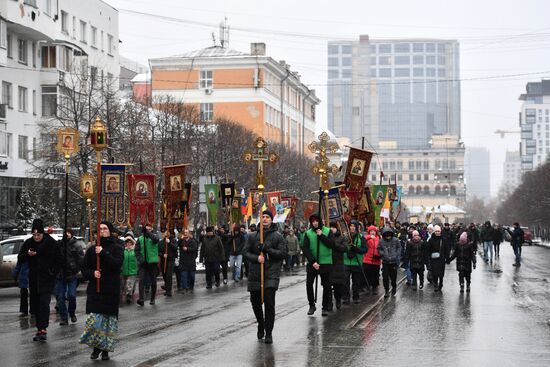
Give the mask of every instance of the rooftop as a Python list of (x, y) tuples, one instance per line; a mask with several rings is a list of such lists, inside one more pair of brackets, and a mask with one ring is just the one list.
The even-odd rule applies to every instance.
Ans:
[(189, 58), (199, 58), (203, 57), (207, 58), (212, 57), (236, 57), (249, 56), (251, 55), (236, 50), (219, 46), (214, 46), (206, 48), (192, 51), (183, 54), (177, 55), (172, 56), (174, 57)]

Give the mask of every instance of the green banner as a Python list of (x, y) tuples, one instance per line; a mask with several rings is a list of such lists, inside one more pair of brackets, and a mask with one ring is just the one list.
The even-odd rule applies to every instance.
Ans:
[(373, 206), (375, 217), (375, 225), (379, 226), (380, 220), (380, 216), (386, 197), (387, 189), (387, 185), (372, 185), (372, 192)]
[(210, 225), (217, 225), (217, 218), (218, 210), (220, 206), (220, 198), (219, 191), (220, 193), (220, 188), (218, 184), (205, 184), (204, 189), (205, 187), (206, 206), (207, 204), (209, 219), (210, 217)]

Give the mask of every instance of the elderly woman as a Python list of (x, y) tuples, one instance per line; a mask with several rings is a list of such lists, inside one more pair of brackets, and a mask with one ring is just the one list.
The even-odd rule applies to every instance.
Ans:
[[(84, 260), (83, 275), (88, 281), (86, 308), (87, 318), (84, 332), (80, 339), (80, 343), (86, 344), (94, 348), (90, 359), (97, 359), (101, 353), (101, 360), (109, 360), (109, 352), (113, 351), (116, 342), (114, 336), (118, 328), (118, 314), (120, 294), (120, 278), (124, 255), (123, 247), (115, 236), (113, 225), (105, 221), (100, 224), (100, 245), (90, 247), (86, 252)], [(97, 270), (96, 261), (99, 256), (100, 270)], [(98, 279), (100, 288), (97, 289)]]

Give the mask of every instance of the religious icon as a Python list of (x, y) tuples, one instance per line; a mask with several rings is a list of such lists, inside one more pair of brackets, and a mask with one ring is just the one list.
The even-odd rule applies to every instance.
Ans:
[(232, 191), (230, 187), (225, 187), (224, 191), (225, 195), (225, 196), (230, 197), (232, 196)]
[(338, 213), (336, 199), (333, 198), (328, 200), (329, 213), (329, 217), (331, 218), (338, 217)]
[(83, 192), (86, 193), (93, 193), (92, 186), (91, 182), (89, 181), (85, 181), (84, 184)]
[(64, 128), (57, 131), (57, 141), (56, 148), (58, 152), (66, 156), (71, 156), (79, 150), (78, 143), (79, 135), (78, 130), (71, 128)]
[(214, 191), (212, 190), (211, 189), (208, 193), (208, 202), (211, 204), (215, 204), (216, 202), (216, 196)]
[(63, 148), (66, 149), (73, 149), (74, 147), (73, 140), (73, 136), (71, 135), (64, 135), (63, 138)]
[(278, 197), (274, 196), (273, 198), (272, 196), (270, 200), (271, 206), (276, 207), (279, 203)]
[(395, 194), (393, 188), (388, 188), (388, 197), (389, 201), (395, 201)]
[(275, 204), (276, 214), (279, 215), (283, 215), (284, 213), (285, 208), (281, 204), (277, 204), (276, 206)]
[(365, 161), (360, 159), (354, 158), (352, 165), (351, 173), (352, 175), (361, 176), (363, 175), (364, 169)]
[(258, 205), (260, 202), (261, 193), (257, 191), (253, 193), (253, 205)]
[(147, 197), (148, 195), (148, 186), (146, 182), (142, 181), (138, 181), (136, 184), (136, 197), (141, 198)]
[(342, 199), (342, 204), (343, 212), (346, 213), (350, 213), (350, 200), (348, 196), (343, 196)]
[(106, 174), (105, 177), (105, 192), (108, 193), (119, 193), (120, 191), (120, 175), (116, 174)]
[(238, 209), (239, 207), (239, 199), (233, 199), (232, 202), (231, 207), (235, 209)]
[(377, 192), (376, 199), (376, 205), (382, 205), (384, 201), (384, 194), (382, 190), (380, 190)]
[(178, 191), (182, 190), (181, 177), (180, 175), (176, 175), (174, 176), (170, 176), (170, 191), (175, 192), (173, 191)]

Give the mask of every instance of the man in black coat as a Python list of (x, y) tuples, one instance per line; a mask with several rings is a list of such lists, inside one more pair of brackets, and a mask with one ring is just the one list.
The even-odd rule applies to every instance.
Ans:
[(225, 258), (224, 248), (220, 239), (216, 234), (215, 236), (213, 227), (209, 226), (206, 229), (206, 235), (203, 237), (200, 250), (200, 257), (199, 261), (205, 265), (206, 285), (207, 290), (212, 288), (212, 277), (214, 277), (216, 287), (219, 287), (220, 283), (220, 264)]
[(175, 261), (178, 257), (178, 246), (175, 238), (172, 231), (166, 230), (163, 235), (163, 239), (159, 243), (159, 256), (161, 260), (160, 263), (164, 284), (161, 288), (165, 291), (164, 295), (168, 297), (172, 297), (172, 290), (173, 276), (175, 264)]
[(221, 268), (223, 279), (223, 283), (227, 285), (228, 279), (228, 264), (231, 251), (232, 240), (232, 236), (227, 230), (225, 226), (221, 226), (218, 230), (218, 235), (223, 245), (225, 258), (220, 261)]
[[(262, 339), (265, 331), (265, 344), (273, 344), (272, 331), (274, 326), (275, 314), (275, 296), (279, 285), (280, 273), (282, 262), (287, 256), (287, 249), (285, 241), (282, 235), (277, 231), (277, 225), (272, 223), (273, 219), (273, 215), (269, 210), (265, 210), (262, 214), (263, 238), (263, 243), (260, 242), (260, 231), (251, 233), (248, 238), (244, 251), (244, 256), (249, 262), (248, 290), (250, 293), (250, 299), (254, 313), (258, 323), (258, 328), (257, 335), (258, 339)], [(263, 284), (264, 294), (265, 316), (262, 308), (261, 291), (261, 264), (263, 264), (264, 270), (264, 280)]]
[[(60, 325), (68, 325), (68, 319), (70, 315), (70, 319), (74, 324), (77, 320), (75, 313), (76, 307), (76, 291), (78, 284), (77, 276), (82, 267), (84, 255), (84, 246), (83, 242), (74, 237), (74, 233), (72, 229), (68, 228), (65, 233), (65, 238), (59, 243), (59, 247), (63, 261), (62, 269), (59, 273), (56, 280), (56, 296), (61, 320)], [(67, 310), (66, 299), (68, 300), (68, 308)]]
[(32, 226), (32, 238), (27, 239), (23, 244), (18, 255), (18, 262), (28, 262), (29, 268), (29, 281), (31, 308), (36, 310), (36, 324), (37, 332), (33, 339), (35, 341), (47, 341), (47, 329), (49, 325), (49, 319), (51, 295), (53, 292), (56, 276), (61, 268), (62, 262), (61, 254), (55, 240), (48, 234), (44, 234), (44, 226), (41, 219), (34, 219)]
[(198, 243), (191, 235), (190, 230), (184, 229), (182, 237), (178, 243), (178, 247), (180, 252), (179, 257), (179, 268), (181, 272), (181, 291), (186, 292), (193, 292), (195, 282), (196, 266), (196, 260), (198, 253)]

